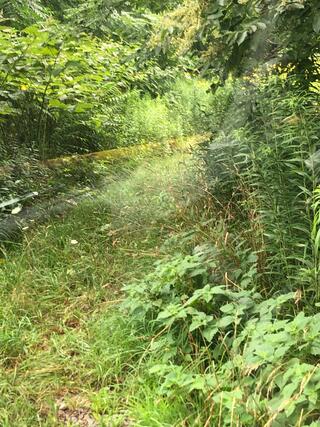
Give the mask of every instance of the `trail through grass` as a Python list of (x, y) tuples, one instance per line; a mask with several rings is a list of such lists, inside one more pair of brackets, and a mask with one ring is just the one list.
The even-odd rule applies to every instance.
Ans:
[(190, 215), (190, 200), (199, 196), (197, 185), (197, 165), (189, 154), (177, 154), (170, 157), (145, 160), (140, 166), (117, 173), (113, 172), (100, 194), (90, 200), (83, 201), (71, 212), (26, 235), (23, 244), (7, 253), (7, 259), (0, 267), (1, 298), (0, 315), (0, 425), (4, 427), (79, 425), (84, 426), (174, 425), (175, 411), (185, 411), (179, 402), (169, 408), (165, 401), (156, 402), (146, 377), (141, 381), (139, 360), (146, 348), (147, 337), (134, 333), (129, 319), (124, 318), (118, 308), (122, 298), (121, 287), (132, 280), (140, 277), (151, 270), (154, 261), (163, 257), (170, 248), (162, 245), (165, 240), (183, 231)]

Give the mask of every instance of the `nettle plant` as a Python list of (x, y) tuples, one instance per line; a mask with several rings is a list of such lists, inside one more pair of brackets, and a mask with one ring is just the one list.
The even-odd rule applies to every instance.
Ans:
[(315, 419), (320, 402), (320, 372), (317, 361), (320, 350), (320, 314), (308, 318), (303, 312), (298, 313), (299, 301), (296, 293), (279, 294), (265, 301), (258, 289), (257, 255), (239, 244), (234, 252), (227, 246), (216, 246), (205, 245), (196, 247), (191, 255), (177, 254), (156, 263), (155, 270), (141, 281), (125, 286), (127, 297), (123, 308), (138, 322), (147, 323), (151, 328), (151, 341), (148, 349), (150, 374), (159, 384), (159, 394), (172, 398), (177, 395), (184, 396), (191, 406), (197, 396), (204, 408), (201, 424), (211, 420), (212, 425), (240, 425), (244, 426), (261, 425), (280, 426), (302, 425)]
[[(133, 283), (125, 288), (128, 295), (128, 302), (127, 307), (131, 313), (138, 318), (146, 318), (152, 320), (160, 331), (164, 329), (174, 334), (178, 332), (179, 336), (184, 329), (185, 334), (194, 333), (196, 339), (200, 342), (202, 338), (209, 342), (215, 337), (220, 327), (226, 328), (235, 322), (240, 323), (242, 318), (255, 300), (261, 298), (259, 294), (254, 292), (254, 285), (249, 290), (248, 285), (254, 281), (257, 273), (256, 268), (257, 256), (243, 249), (242, 256), (246, 258), (242, 262), (249, 267), (246, 273), (241, 268), (235, 269), (230, 277), (225, 277), (219, 261), (222, 254), (217, 248), (206, 245), (196, 247), (193, 254), (189, 255), (178, 254), (167, 260), (158, 262), (154, 272), (149, 275), (141, 282), (137, 284)], [(239, 298), (243, 298), (241, 307), (237, 308), (233, 303), (238, 302)], [(220, 315), (222, 306), (226, 315), (221, 323)], [(236, 279), (241, 287), (233, 283)], [(214, 313), (212, 309), (214, 304)]]

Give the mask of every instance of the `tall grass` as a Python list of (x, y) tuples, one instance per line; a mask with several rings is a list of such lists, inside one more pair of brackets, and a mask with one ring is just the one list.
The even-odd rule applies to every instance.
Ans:
[(153, 98), (149, 95), (144, 95), (137, 92), (133, 92), (129, 95), (119, 118), (119, 126), (115, 131), (114, 137), (118, 145), (126, 145), (144, 142), (162, 142), (167, 139), (191, 135), (199, 133), (205, 133), (208, 129), (208, 125), (207, 114), (210, 108), (210, 104), (212, 99), (212, 95), (209, 90), (209, 84), (205, 81), (186, 76), (177, 80), (167, 91), (164, 95)]
[[(258, 232), (260, 252), (265, 263), (263, 272), (273, 291), (280, 291), (284, 289), (297, 289), (304, 281), (304, 276), (312, 261), (312, 246), (310, 235), (313, 214), (311, 206), (312, 194), (317, 184), (317, 171), (308, 165), (318, 146), (319, 125), (316, 95), (310, 92), (298, 92), (273, 78), (260, 83), (252, 99), (252, 92), (246, 91), (244, 87), (236, 90), (234, 96), (247, 101), (247, 124), (235, 121), (233, 129), (227, 122), (216, 141), (211, 142), (206, 159), (214, 194), (219, 197), (216, 191), (221, 186), (230, 202), (237, 201), (233, 205), (236, 209), (241, 205), (248, 221), (245, 226)], [(235, 101), (231, 108), (233, 115), (241, 105), (241, 102)], [(231, 207), (221, 198), (222, 205)], [(236, 218), (236, 224), (241, 226)]]

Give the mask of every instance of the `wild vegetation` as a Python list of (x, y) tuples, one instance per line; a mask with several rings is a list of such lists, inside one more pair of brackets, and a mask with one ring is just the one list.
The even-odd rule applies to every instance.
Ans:
[[(50, 171), (38, 170), (38, 161), (67, 154), (80, 154), (146, 142), (163, 142), (168, 139), (191, 135), (201, 131), (199, 117), (204, 114), (210, 102), (210, 96), (207, 92), (208, 83), (176, 67), (161, 68), (158, 62), (143, 51), (143, 45), (158, 16), (150, 10), (140, 18), (142, 11), (139, 5), (131, 11), (117, 9), (117, 3), (109, 5), (114, 27), (105, 27), (98, 21), (101, 17), (100, 4), (84, 2), (73, 9), (70, 3), (4, 1), (0, 6), (4, 9), (1, 25), (0, 87), (1, 91), (1, 131), (0, 142), (1, 160), (5, 177), (2, 181), (2, 194), (8, 198), (17, 194), (11, 182), (21, 181), (16, 172), (24, 177), (29, 186), (39, 175), (52, 177)], [(80, 16), (91, 13), (92, 17), (84, 27)], [(61, 15), (63, 9), (63, 23)]]
[[(303, 427), (320, 425), (319, 225), (320, 221), (319, 159), (320, 120), (319, 99), (320, 9), (317, 0), (159, 1), (136, 0), (132, 2), (118, 0), (6, 2), (2, 1), (0, 73), (1, 101), (1, 195), (7, 198), (36, 184), (48, 187), (64, 182), (66, 187), (87, 185), (98, 177), (100, 185), (86, 199), (74, 200), (72, 211), (25, 233), (22, 242), (3, 247), (3, 259), (0, 266), (1, 295), (0, 316), (0, 417), (2, 426), (158, 426)], [(51, 158), (109, 149), (123, 147), (132, 158), (103, 163), (79, 162), (48, 171), (43, 162)], [(195, 149), (176, 152), (166, 144), (169, 139), (190, 138), (197, 133), (204, 142)], [(136, 154), (155, 143), (162, 149)]]

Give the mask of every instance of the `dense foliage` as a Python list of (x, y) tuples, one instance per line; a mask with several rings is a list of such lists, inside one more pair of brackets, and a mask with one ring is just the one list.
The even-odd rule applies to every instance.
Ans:
[[(134, 99), (138, 109), (140, 101), (144, 94), (157, 97), (161, 90), (158, 83), (163, 76), (160, 68), (150, 60), (146, 60), (142, 69), (137, 63), (135, 56), (138, 48), (134, 45), (123, 44), (108, 39), (100, 41), (84, 33), (74, 34), (74, 28), (49, 20), (43, 25), (35, 24), (20, 31), (8, 26), (2, 26), (1, 37), (1, 87), (3, 150), (12, 149), (16, 142), (19, 147), (39, 150), (42, 158), (63, 152), (82, 151), (131, 144), (133, 139), (126, 141), (121, 129), (127, 124), (124, 113), (131, 106)], [(174, 81), (174, 72), (163, 86), (163, 91), (169, 91)], [(142, 137), (137, 133), (134, 138), (138, 140)], [(164, 109), (168, 101), (163, 100)], [(178, 136), (180, 132), (175, 132), (172, 136)]]
[[(197, 151), (193, 165), (187, 163), (189, 192), (185, 185), (177, 198), (175, 187), (183, 160), (176, 164), (175, 181), (162, 188), (155, 171), (139, 170), (135, 181), (117, 189), (115, 229), (109, 224), (98, 224), (94, 240), (106, 232), (113, 252), (121, 240), (118, 230), (126, 230), (135, 258), (143, 257), (145, 242), (151, 258), (161, 257), (150, 269), (146, 268), (123, 287), (124, 299), (115, 322), (125, 319), (128, 337), (114, 326), (114, 334), (122, 339), (114, 344), (102, 322), (96, 329), (106, 343), (112, 342), (114, 354), (110, 356), (109, 343), (87, 352), (101, 360), (106, 353), (111, 367), (101, 369), (93, 405), (97, 414), (108, 412), (110, 390), (125, 389), (133, 378), (147, 393), (124, 399), (128, 410), (138, 407), (137, 426), (289, 426), (319, 426), (320, 388), (319, 266), (320, 224), (319, 154), (320, 140), (319, 82), (320, 12), (318, 0), (244, 0), (126, 1), (116, 0), (3, 2), (0, 38), (0, 147), (3, 163), (14, 177), (15, 153), (28, 162), (55, 156), (166, 140), (193, 134), (210, 132), (209, 140)], [(22, 352), (18, 339), (11, 341), (5, 332), (4, 361), (16, 361)], [(141, 253), (137, 250), (133, 237), (138, 225), (144, 232)], [(85, 267), (84, 277), (94, 282), (95, 275)], [(146, 192), (155, 186), (161, 187), (157, 197)], [(150, 235), (156, 231), (159, 239), (153, 244)], [(171, 163), (165, 174), (170, 182)]]
[(287, 66), (301, 85), (318, 79), (319, 71), (316, 65), (319, 53), (320, 39), (320, 9), (318, 0), (246, 0), (192, 1), (186, 0), (179, 8), (164, 18), (159, 27), (161, 33), (156, 39), (160, 49), (172, 55), (177, 50), (181, 52), (190, 51), (199, 58), (199, 67), (213, 78), (213, 84), (224, 83), (230, 72), (237, 76), (252, 72), (255, 67), (265, 63)]
[[(162, 142), (170, 138), (177, 138), (198, 132), (201, 121), (210, 103), (209, 84), (201, 81), (180, 69), (177, 61), (163, 70), (157, 60), (151, 57), (144, 47), (158, 19), (159, 5), (113, 1), (109, 2), (56, 2), (38, 1), (22, 2), (18, 1), (1, 3), (3, 14), (0, 30), (1, 53), (0, 58), (0, 130), (0, 151), (4, 174), (1, 193), (7, 198), (17, 194), (27, 185), (14, 187), (11, 183), (22, 179), (30, 185), (43, 171), (34, 173), (36, 161), (69, 154), (80, 154), (146, 142)], [(159, 9), (172, 7), (174, 3), (169, 1)], [(44, 171), (43, 178), (49, 174)], [(21, 177), (17, 177), (16, 168)]]
[(319, 404), (317, 351), (315, 347), (319, 339), (317, 307), (319, 303), (319, 198), (318, 194), (319, 172), (319, 9), (315, 1), (273, 2), (255, 1), (227, 2), (185, 2), (163, 19), (161, 35), (155, 34), (152, 44), (170, 57), (186, 51), (197, 60), (197, 67), (210, 77), (214, 92), (209, 123), (214, 136), (203, 150), (204, 174), (212, 197), (210, 239), (202, 238), (197, 246), (185, 245), (185, 251), (155, 265), (155, 271), (144, 279), (125, 288), (128, 296), (125, 307), (137, 322), (147, 319), (156, 338), (151, 343), (150, 373), (161, 378), (158, 390), (170, 398), (183, 394), (190, 405), (201, 405), (203, 411), (194, 422), (198, 425), (284, 426), (317, 425)]

